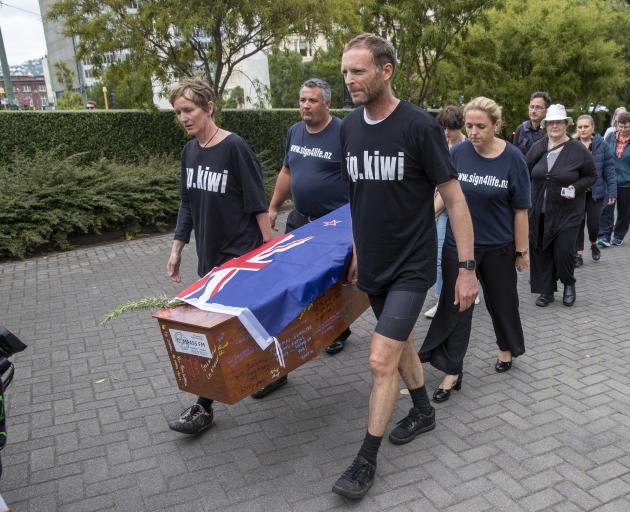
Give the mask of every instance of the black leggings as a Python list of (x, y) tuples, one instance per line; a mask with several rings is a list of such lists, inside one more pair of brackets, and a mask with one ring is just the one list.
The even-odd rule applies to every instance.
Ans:
[(368, 295), (372, 309), (378, 321), (375, 331), (385, 337), (399, 341), (404, 342), (408, 339), (414, 327), (424, 302), (426, 295), (426, 291), (390, 290), (384, 294), (374, 295)]
[(585, 210), (585, 216), (578, 232), (576, 246), (576, 251), (584, 251), (584, 227), (587, 227), (589, 239), (591, 245), (596, 242), (597, 238), (603, 201), (603, 198), (598, 200), (594, 199), (592, 195), (592, 190), (586, 193)]

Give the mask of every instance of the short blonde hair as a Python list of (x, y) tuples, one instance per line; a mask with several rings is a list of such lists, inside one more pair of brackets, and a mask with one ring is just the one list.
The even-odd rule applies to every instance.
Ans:
[(502, 120), (502, 109), (493, 99), (481, 96), (473, 99), (466, 104), (464, 108), (464, 118), (469, 111), (476, 110), (486, 113), (494, 125)]
[[(210, 102), (216, 103), (216, 96), (212, 88), (207, 80), (200, 77), (185, 79), (178, 82), (172, 86), (169, 92), (169, 101), (172, 106), (178, 98), (182, 97), (191, 101), (205, 111), (209, 111), (208, 104)], [(214, 116), (214, 108), (213, 113)]]

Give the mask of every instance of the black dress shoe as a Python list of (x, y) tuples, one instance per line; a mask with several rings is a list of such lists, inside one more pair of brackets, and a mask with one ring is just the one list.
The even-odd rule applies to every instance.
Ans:
[(512, 366), (512, 361), (500, 361), (498, 358), (497, 360), (494, 367), (496, 372), (501, 373), (506, 372), (510, 370)]
[(536, 305), (540, 307), (545, 307), (547, 306), (555, 300), (554, 295), (553, 293), (547, 294), (543, 294), (538, 295), (540, 296), (536, 299)]
[(350, 328), (348, 328), (328, 346), (325, 350), (327, 354), (332, 355), (336, 354), (340, 352), (344, 349), (346, 340), (351, 334)]
[(268, 385), (260, 389), (252, 394), (251, 397), (255, 399), (260, 399), (264, 398), (273, 392), (286, 384), (288, 380), (286, 375)]
[(463, 373), (460, 373), (456, 382), (450, 389), (446, 389), (438, 387), (434, 392), (432, 398), (434, 402), (443, 402), (449, 399), (452, 390), (460, 390), (461, 388), (463, 377)]
[(591, 244), (591, 249), (592, 257), (593, 261), (599, 261), (601, 257), (601, 251), (597, 244), (593, 244), (592, 246)]
[(575, 283), (570, 285), (565, 285), (564, 287), (563, 300), (563, 304), (570, 307), (574, 305), (576, 298)]

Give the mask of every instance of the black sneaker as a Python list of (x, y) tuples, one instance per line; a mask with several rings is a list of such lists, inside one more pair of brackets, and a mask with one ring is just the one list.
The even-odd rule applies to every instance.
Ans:
[(335, 493), (350, 499), (360, 499), (365, 496), (372, 484), (373, 484), (376, 466), (368, 461), (364, 457), (358, 456), (335, 483), (332, 490)]
[(389, 433), (389, 440), (394, 444), (404, 444), (411, 441), (420, 434), (431, 430), (435, 428), (435, 410), (433, 407), (429, 415), (424, 415), (416, 408), (412, 407), (407, 416), (398, 422), (396, 427)]
[(601, 251), (597, 244), (593, 244), (592, 246), (591, 244), (591, 249), (592, 257), (593, 261), (599, 261), (601, 256)]
[(213, 410), (211, 409), (207, 412), (200, 404), (195, 404), (184, 411), (183, 411), (177, 420), (169, 421), (168, 425), (170, 429), (181, 433), (195, 435), (193, 434), (198, 434), (211, 427), (213, 423)]
[(583, 259), (581, 255), (577, 254), (574, 257), (575, 268), (579, 268), (579, 267), (583, 266)]

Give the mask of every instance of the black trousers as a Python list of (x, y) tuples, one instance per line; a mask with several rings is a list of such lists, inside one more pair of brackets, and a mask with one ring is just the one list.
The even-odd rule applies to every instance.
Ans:
[[(492, 321), (498, 348), (503, 351), (510, 351), (513, 357), (517, 357), (525, 352), (524, 336), (520, 318), (514, 243), (507, 246), (489, 251), (476, 251), (477, 275), (483, 290), (485, 303)], [(464, 312), (459, 312), (459, 306), (453, 305), (456, 282), (459, 270), (456, 250), (445, 245), (443, 249), (442, 262), (443, 286), (436, 313), (420, 351), (421, 360), (448, 374), (457, 374), (462, 372), (464, 359), (469, 343), (474, 305)]]
[(590, 191), (586, 194), (585, 209), (585, 216), (578, 232), (576, 246), (576, 251), (584, 251), (584, 229), (586, 224), (588, 232), (589, 240), (591, 244), (595, 243), (597, 239), (601, 213), (604, 199), (603, 198), (598, 200), (594, 199)]
[(540, 215), (540, 239), (537, 244), (537, 248), (530, 242), (530, 281), (532, 293), (545, 294), (550, 294), (557, 291), (557, 282), (558, 278), (565, 286), (575, 284), (574, 272), (575, 264), (574, 256), (577, 236), (580, 226), (571, 227), (561, 231), (545, 250), (541, 249), (542, 245), (544, 215)]

